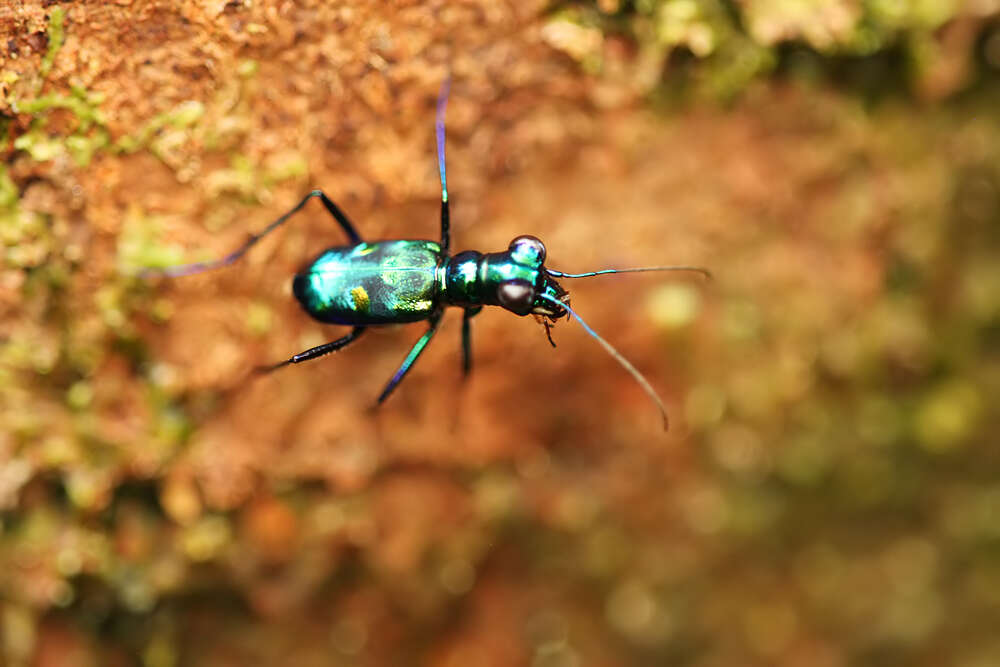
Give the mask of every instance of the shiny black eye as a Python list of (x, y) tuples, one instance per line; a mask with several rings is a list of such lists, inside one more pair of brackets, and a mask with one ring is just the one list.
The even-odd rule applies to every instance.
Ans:
[(509, 249), (515, 261), (522, 264), (534, 266), (540, 266), (544, 263), (546, 256), (546, 250), (543, 244), (538, 238), (528, 235), (524, 235), (514, 238), (509, 245)]
[(497, 289), (497, 294), (498, 300), (502, 306), (514, 313), (521, 315), (525, 315), (529, 313), (535, 301), (535, 291), (533, 287), (529, 282), (519, 279), (502, 282)]

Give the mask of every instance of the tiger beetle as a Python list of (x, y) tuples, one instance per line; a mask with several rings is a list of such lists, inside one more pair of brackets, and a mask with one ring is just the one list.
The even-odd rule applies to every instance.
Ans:
[(471, 249), (450, 256), (449, 201), (446, 180), (444, 123), (450, 80), (444, 81), (437, 102), (435, 131), (441, 188), (440, 241), (406, 240), (363, 241), (350, 220), (322, 190), (315, 190), (232, 253), (218, 260), (144, 271), (142, 275), (184, 276), (224, 267), (236, 261), (265, 236), (279, 227), (313, 198), (318, 198), (345, 233), (351, 245), (329, 247), (293, 278), (293, 293), (308, 315), (323, 323), (352, 326), (350, 333), (336, 340), (305, 350), (279, 363), (257, 369), (264, 372), (311, 360), (344, 348), (359, 338), (368, 326), (410, 323), (426, 320), (429, 328), (413, 346), (376, 401), (383, 403), (414, 365), (437, 330), (446, 306), (463, 308), (462, 337), (463, 374), (471, 370), (470, 321), (486, 306), (499, 306), (519, 316), (531, 314), (544, 324), (549, 341), (554, 346), (549, 329), (559, 318), (572, 316), (636, 380), (660, 410), (665, 430), (669, 423), (665, 406), (644, 376), (570, 307), (568, 293), (555, 278), (578, 278), (617, 273), (661, 271), (694, 271), (709, 277), (708, 270), (690, 265), (598, 270), (574, 275), (545, 267), (546, 249), (538, 238), (528, 235), (515, 237), (504, 252), (483, 253)]

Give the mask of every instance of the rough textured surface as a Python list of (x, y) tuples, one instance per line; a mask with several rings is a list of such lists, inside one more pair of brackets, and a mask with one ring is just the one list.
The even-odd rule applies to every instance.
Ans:
[[(922, 2), (926, 23), (902, 12), (860, 60), (848, 45), (879, 3), (584, 3), (166, 2), (9, 2), (0, 11), (0, 624), (1, 661), (11, 665), (819, 665), (992, 665), (1000, 661), (995, 619), (1000, 605), (998, 423), (1000, 299), (1000, 34), (993, 5)], [(423, 327), (385, 329), (332, 357), (250, 382), (247, 370), (344, 334), (308, 320), (290, 296), (290, 274), (341, 235), (318, 203), (226, 271), (170, 281), (137, 280), (137, 268), (222, 256), (317, 186), (327, 190), (369, 238), (435, 238), (438, 193), (433, 130), (434, 97), (447, 71), (454, 77), (447, 122), (454, 247), (501, 251), (519, 233), (539, 235), (560, 271), (683, 261), (712, 267), (714, 283), (655, 276), (621, 276), (570, 282), (575, 306), (661, 388), (675, 424), (666, 438), (640, 389), (573, 324), (557, 328), (555, 351), (533, 321), (489, 310), (473, 321), (476, 369), (463, 385), (454, 314), (396, 394), (377, 414), (370, 404)], [(749, 48), (775, 64), (728, 55)]]

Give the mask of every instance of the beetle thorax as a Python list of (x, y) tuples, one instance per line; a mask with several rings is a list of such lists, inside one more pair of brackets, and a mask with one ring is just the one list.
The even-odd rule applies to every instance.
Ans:
[(475, 251), (464, 251), (449, 258), (444, 268), (443, 279), (443, 291), (449, 304), (463, 307), (484, 305), (503, 306), (499, 293), (505, 285), (515, 283), (527, 285), (534, 289), (541, 289), (545, 283), (544, 269), (538, 266), (517, 261), (510, 251), (491, 253), (482, 253)]
[(545, 250), (542, 242), (532, 236), (520, 236), (513, 240), (506, 251), (485, 254), (474, 251), (464, 251), (446, 260), (441, 277), (440, 291), (449, 305), (472, 307), (487, 305), (500, 306), (518, 315), (537, 314), (554, 319), (565, 315), (565, 311), (552, 304), (564, 298), (566, 293), (547, 272), (544, 266)]

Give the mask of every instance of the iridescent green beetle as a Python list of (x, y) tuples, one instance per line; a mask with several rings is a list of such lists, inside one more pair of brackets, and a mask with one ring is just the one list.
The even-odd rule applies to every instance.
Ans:
[(428, 329), (412, 348), (377, 400), (380, 405), (404, 378), (435, 333), (446, 306), (457, 306), (464, 310), (462, 334), (463, 366), (465, 374), (471, 369), (470, 320), (486, 306), (500, 306), (518, 315), (536, 315), (545, 326), (547, 335), (556, 320), (572, 315), (636, 380), (657, 405), (667, 427), (667, 413), (659, 397), (638, 370), (586, 324), (569, 305), (568, 292), (554, 279), (586, 277), (610, 273), (656, 271), (695, 271), (708, 276), (707, 270), (698, 267), (674, 266), (603, 270), (571, 275), (545, 267), (546, 252), (541, 240), (529, 235), (516, 237), (504, 252), (486, 253), (467, 251), (449, 256), (449, 206), (446, 182), (444, 118), (449, 84), (446, 80), (438, 99), (435, 125), (441, 189), (440, 241), (420, 240), (363, 241), (346, 215), (320, 190), (311, 191), (299, 203), (229, 255), (217, 261), (193, 263), (161, 270), (147, 270), (144, 275), (184, 276), (227, 266), (238, 259), (263, 237), (277, 228), (316, 196), (346, 233), (351, 245), (328, 248), (293, 278), (293, 292), (306, 312), (320, 322), (353, 326), (348, 334), (336, 340), (301, 352), (282, 362), (260, 369), (268, 372), (337, 351), (354, 341), (370, 326), (428, 321)]

